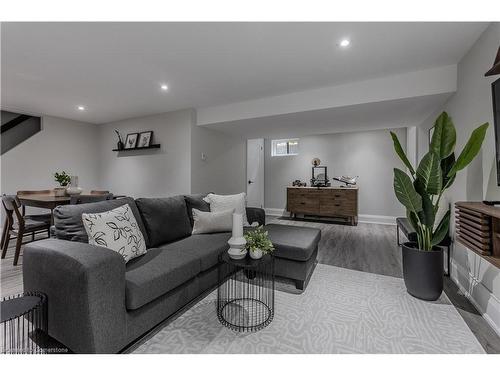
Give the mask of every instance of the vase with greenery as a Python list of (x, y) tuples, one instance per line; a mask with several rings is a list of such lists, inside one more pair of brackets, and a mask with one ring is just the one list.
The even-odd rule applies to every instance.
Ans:
[(246, 247), (249, 251), (250, 257), (253, 259), (259, 259), (265, 254), (271, 253), (274, 251), (274, 247), (272, 243), (269, 238), (268, 233), (261, 225), (257, 229), (248, 231), (244, 235), (246, 242)]
[(114, 129), (116, 130), (114, 130), (117, 135), (118, 139), (117, 144), (117, 149), (119, 150), (123, 150), (124, 148), (124, 143), (123, 143), (121, 135), (118, 130)]
[(70, 182), (71, 181), (71, 177), (64, 171), (60, 172), (56, 172), (54, 175), (55, 181), (59, 183), (60, 187), (54, 189), (55, 195), (56, 196), (64, 196), (66, 193), (66, 188)]
[(442, 249), (438, 246), (449, 233), (450, 210), (436, 223), (436, 216), (443, 193), (452, 185), (458, 172), (466, 167), (476, 156), (480, 151), (488, 126), (487, 122), (474, 130), (458, 157), (455, 157), (456, 131), (452, 119), (443, 111), (434, 123), (434, 129), (428, 153), (424, 155), (416, 169), (412, 166), (395, 134), (391, 132), (395, 150), (407, 169), (409, 173), (394, 167), (394, 188), (395, 194), (400, 203), (406, 208), (407, 217), (417, 235), (417, 243), (408, 242), (402, 245), (403, 257), (403, 275), (408, 292), (418, 298), (429, 300), (436, 300), (441, 294), (443, 286), (443, 258)]

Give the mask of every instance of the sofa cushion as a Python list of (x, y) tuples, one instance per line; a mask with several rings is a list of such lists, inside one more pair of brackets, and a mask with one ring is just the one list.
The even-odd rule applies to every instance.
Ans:
[(122, 199), (109, 200), (84, 204), (59, 206), (54, 209), (54, 221), (55, 229), (54, 231), (56, 238), (66, 240), (88, 243), (88, 237), (82, 219), (82, 213), (99, 213), (108, 211), (127, 204), (130, 206), (132, 212), (143, 235), (147, 246), (149, 246), (148, 236), (145, 227), (134, 200), (131, 198), (127, 197)]
[(136, 309), (172, 290), (196, 276), (200, 271), (200, 259), (196, 254), (184, 251), (182, 248), (152, 248), (143, 256), (129, 261), (126, 266), (125, 281), (126, 308), (130, 310)]
[(197, 209), (193, 209), (193, 217), (194, 221), (192, 234), (203, 234), (225, 232), (232, 232), (233, 216), (234, 210), (223, 211), (217, 212), (203, 212)]
[(206, 194), (194, 194), (190, 195), (184, 195), (184, 197), (186, 204), (188, 215), (190, 222), (192, 228), (194, 224), (193, 214), (192, 213), (192, 209), (196, 209), (203, 212), (210, 212), (210, 204), (204, 201), (203, 197), (206, 197)]
[(317, 247), (321, 237), (321, 230), (314, 228), (274, 224), (269, 224), (264, 226), (275, 248), (273, 254), (277, 257), (299, 261), (306, 261), (310, 259), (314, 251)]
[(204, 271), (218, 264), (220, 254), (230, 248), (227, 242), (231, 236), (231, 233), (216, 233), (212, 234), (197, 234), (169, 244), (165, 245), (159, 248), (169, 251), (170, 250), (176, 250), (194, 256), (200, 260), (201, 271)]
[(82, 214), (82, 219), (89, 238), (89, 244), (105, 247), (117, 252), (124, 258), (125, 262), (142, 255), (146, 253), (146, 247), (143, 236), (132, 213), (129, 205), (126, 204), (112, 210), (101, 213)]
[(210, 211), (213, 212), (227, 211), (228, 210), (233, 209), (235, 213), (243, 215), (243, 226), (249, 226), (246, 214), (246, 193), (242, 193), (231, 195), (218, 195), (210, 193), (203, 199), (210, 204)]
[(182, 195), (166, 198), (140, 198), (136, 200), (137, 205), (146, 229), (149, 239), (149, 246), (154, 247), (186, 237), (190, 235), (192, 230), (187, 213), (186, 203)]

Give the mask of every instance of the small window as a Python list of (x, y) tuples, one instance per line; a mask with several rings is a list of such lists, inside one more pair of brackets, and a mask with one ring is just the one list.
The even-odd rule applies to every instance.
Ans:
[(280, 140), (272, 140), (272, 150), (271, 152), (272, 156), (283, 156), (298, 155), (299, 139), (284, 139)]

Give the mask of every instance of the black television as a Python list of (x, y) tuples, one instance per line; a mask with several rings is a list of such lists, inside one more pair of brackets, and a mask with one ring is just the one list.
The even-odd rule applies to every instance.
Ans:
[(500, 79), (499, 79), (492, 83), (492, 89), (493, 111), (495, 131), (496, 154), (497, 176), (497, 185), (500, 186)]

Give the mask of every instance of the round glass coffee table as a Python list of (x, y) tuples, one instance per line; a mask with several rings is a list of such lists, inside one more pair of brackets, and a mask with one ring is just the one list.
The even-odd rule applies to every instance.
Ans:
[(224, 253), (219, 264), (219, 276), (217, 299), (217, 315), (220, 322), (228, 328), (241, 332), (254, 332), (266, 327), (272, 320), (274, 316), (275, 278), (274, 277), (274, 256), (266, 254), (259, 260), (252, 259), (248, 256), (240, 260), (234, 260)]

